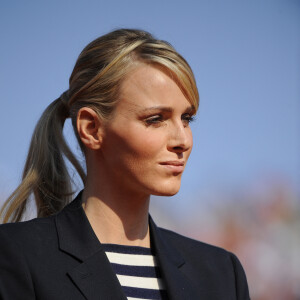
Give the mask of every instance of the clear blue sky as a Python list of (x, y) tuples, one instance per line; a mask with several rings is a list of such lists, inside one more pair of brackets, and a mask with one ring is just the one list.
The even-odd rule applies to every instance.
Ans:
[[(61, 94), (68, 86), (68, 79), (78, 54), (88, 42), (109, 31), (120, 27), (141, 28), (149, 31), (159, 38), (169, 41), (190, 63), (195, 73), (200, 93), (200, 112), (194, 125), (194, 149), (184, 177), (179, 197), (189, 199), (194, 195), (220, 187), (234, 189), (254, 181), (270, 177), (281, 178), (296, 189), (300, 182), (300, 0), (208, 1), (176, 1), (172, 0), (152, 1), (133, 0), (123, 1), (8, 1), (0, 3), (0, 30), (1, 34), (0, 61), (1, 112), (0, 183), (0, 195), (8, 195), (19, 181), (30, 138), (37, 120), (47, 105)], [(178, 203), (178, 208), (187, 204), (188, 199)]]

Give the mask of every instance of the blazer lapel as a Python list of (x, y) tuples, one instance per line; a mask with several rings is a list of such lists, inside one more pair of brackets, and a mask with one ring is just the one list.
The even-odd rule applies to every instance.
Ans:
[(150, 230), (151, 234), (151, 241), (158, 259), (163, 278), (165, 282), (168, 295), (170, 300), (196, 299), (197, 291), (197, 287), (191, 282), (181, 270), (185, 263), (183, 257), (177, 252), (175, 248), (171, 247), (162, 235), (161, 229), (156, 226), (151, 217), (149, 217)]
[(78, 264), (75, 268), (68, 270), (67, 274), (86, 299), (90, 300), (107, 299), (126, 300), (120, 284), (115, 274), (112, 269), (109, 261), (86, 216), (81, 204), (81, 192), (77, 197), (56, 216), (56, 224), (58, 235), (60, 250), (72, 256), (78, 260)]
[(127, 299), (124, 294), (117, 278), (113, 272), (105, 254), (104, 251), (101, 250), (95, 254), (87, 259), (81, 264), (77, 267), (69, 271), (68, 274), (75, 284), (86, 298), (86, 299), (90, 300), (109, 299), (126, 300)]

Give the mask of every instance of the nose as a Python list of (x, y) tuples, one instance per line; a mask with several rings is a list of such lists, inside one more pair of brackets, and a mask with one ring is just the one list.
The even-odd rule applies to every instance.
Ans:
[(186, 152), (192, 148), (193, 142), (192, 134), (191, 130), (189, 126), (184, 126), (184, 125), (180, 119), (180, 122), (176, 122), (178, 123), (172, 125), (172, 129), (171, 127), (170, 130), (168, 145), (168, 150), (173, 152), (180, 153)]

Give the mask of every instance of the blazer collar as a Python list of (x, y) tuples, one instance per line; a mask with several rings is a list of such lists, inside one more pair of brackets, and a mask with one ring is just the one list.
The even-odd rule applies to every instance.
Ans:
[(56, 217), (56, 224), (60, 249), (65, 252), (70, 254), (81, 261), (83, 261), (93, 255), (99, 251), (103, 251), (101, 245), (92, 228), (82, 207), (82, 190), (72, 202), (63, 209)]
[(74, 200), (61, 211), (55, 218), (58, 235), (58, 240), (60, 249), (79, 260), (79, 264), (74, 268), (69, 270), (67, 273), (70, 278), (87, 300), (108, 299), (125, 300), (127, 299), (117, 278), (111, 267), (110, 263), (103, 249), (90, 224), (82, 207), (81, 191)]
[[(118, 280), (112, 269), (105, 253), (89, 222), (85, 213), (82, 207), (81, 191), (75, 199), (60, 212), (55, 218), (60, 249), (79, 260), (80, 264), (74, 269), (70, 270), (68, 274), (80, 290), (85, 296), (89, 300), (106, 298), (120, 300), (126, 299)], [(161, 230), (156, 225), (149, 215), (149, 222), (152, 246), (157, 257), (170, 299), (174, 300), (187, 299), (192, 299), (195, 294), (195, 287), (191, 286), (190, 280), (182, 273), (180, 269), (185, 263), (182, 256), (171, 244)]]

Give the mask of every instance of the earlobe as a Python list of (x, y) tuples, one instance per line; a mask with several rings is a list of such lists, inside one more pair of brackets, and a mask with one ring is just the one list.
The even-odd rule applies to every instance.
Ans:
[(100, 149), (102, 142), (103, 132), (102, 123), (97, 113), (92, 109), (87, 107), (83, 107), (78, 111), (77, 118), (77, 128), (78, 134), (83, 144), (87, 147), (94, 150)]

